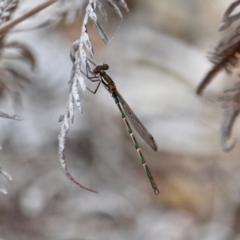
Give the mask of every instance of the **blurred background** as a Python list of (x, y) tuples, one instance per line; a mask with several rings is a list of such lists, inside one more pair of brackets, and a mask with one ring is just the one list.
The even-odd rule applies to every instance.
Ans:
[[(215, 79), (202, 98), (195, 95), (195, 89), (211, 66), (207, 58), (207, 54), (224, 34), (218, 31), (223, 13), (232, 1), (222, 0), (147, 0), (126, 0), (131, 12), (123, 12), (124, 18), (120, 29), (116, 32), (121, 21), (111, 8), (107, 7), (109, 22), (103, 25), (109, 37), (114, 37), (107, 46), (103, 44), (94, 26), (89, 23), (88, 28), (95, 52), (95, 64), (107, 63), (111, 66), (108, 72), (115, 82), (119, 91), (155, 139), (160, 149), (154, 153), (136, 133), (136, 137), (161, 193), (157, 197), (153, 192), (114, 101), (102, 85), (96, 94), (81, 95), (83, 110), (82, 114), (76, 110), (74, 122), (67, 137), (66, 154), (69, 170), (79, 182), (98, 191), (98, 195), (79, 188), (67, 179), (61, 169), (58, 159), (58, 136), (60, 128), (58, 118), (65, 110), (68, 98), (71, 63), (69, 56), (71, 45), (80, 35), (81, 21), (77, 20), (71, 25), (61, 24), (54, 28), (48, 27), (33, 31), (9, 34), (8, 39), (22, 41), (31, 49), (36, 59), (37, 68), (34, 73), (28, 73), (31, 80), (29, 84), (25, 84), (20, 93), (20, 101), (16, 104), (9, 96), (1, 99), (1, 110), (21, 115), (25, 121), (19, 122), (0, 118), (0, 141), (2, 145), (0, 165), (12, 175), (14, 181), (10, 182), (1, 177), (0, 184), (8, 190), (8, 196), (0, 195), (0, 240), (118, 240), (122, 239), (141, 240), (240, 240), (240, 177), (239, 144), (230, 152), (224, 154), (219, 144), (222, 113), (218, 99), (224, 87), (232, 84), (224, 73)], [(240, 128), (235, 124), (233, 138), (239, 136)], [(46, 8), (45, 17), (50, 13)]]

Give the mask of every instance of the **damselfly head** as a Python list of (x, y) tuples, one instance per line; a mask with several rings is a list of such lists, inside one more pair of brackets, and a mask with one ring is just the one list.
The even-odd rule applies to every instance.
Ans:
[(96, 75), (100, 73), (101, 71), (108, 70), (109, 69), (109, 65), (107, 64), (102, 64), (104, 65), (100, 65), (96, 66), (96, 67), (93, 71), (94, 74)]
[(102, 67), (103, 70), (108, 70), (109, 69), (109, 65), (107, 64), (103, 64)]

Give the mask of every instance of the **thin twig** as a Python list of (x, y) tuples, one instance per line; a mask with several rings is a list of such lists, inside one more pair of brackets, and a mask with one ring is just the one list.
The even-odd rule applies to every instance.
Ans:
[(45, 2), (44, 2), (24, 13), (20, 16), (7, 22), (6, 23), (1, 25), (0, 30), (0, 35), (4, 34), (5, 33), (10, 29), (19, 23), (33, 15), (47, 7), (56, 2), (58, 1), (56, 0), (49, 0)]

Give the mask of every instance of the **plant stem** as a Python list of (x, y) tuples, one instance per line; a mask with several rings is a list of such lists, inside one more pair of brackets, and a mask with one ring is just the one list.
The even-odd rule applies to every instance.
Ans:
[(31, 9), (24, 13), (20, 16), (16, 17), (16, 18), (9, 21), (1, 25), (0, 30), (0, 35), (1, 35), (5, 33), (10, 29), (19, 23), (33, 15), (45, 8), (58, 1), (56, 0), (48, 0)]

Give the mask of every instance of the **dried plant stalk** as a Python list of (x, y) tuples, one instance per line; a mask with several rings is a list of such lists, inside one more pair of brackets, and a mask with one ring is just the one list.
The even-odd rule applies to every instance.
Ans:
[[(0, 67), (0, 96), (7, 90), (16, 96), (20, 96), (19, 95), (16, 89), (21, 86), (21, 82), (15, 80), (27, 80), (29, 80), (27, 76), (22, 75), (19, 71), (10, 66), (9, 67), (5, 65), (4, 60), (7, 59), (17, 60), (20, 59), (24, 61), (29, 63), (34, 70), (35, 65), (35, 61), (34, 57), (31, 52), (27, 46), (21, 43), (17, 42), (13, 42), (5, 43), (4, 39), (9, 30), (18, 23), (22, 21), (43, 9), (51, 4), (57, 1), (48, 1), (24, 13), (24, 14), (13, 20), (11, 20), (12, 14), (17, 8), (19, 1), (17, 0), (2, 0), (0, 3), (0, 52), (1, 56)], [(0, 111), (0, 117), (5, 118), (21, 121), (22, 117), (15, 115), (10, 115)], [(9, 180), (12, 180), (12, 177), (4, 170), (0, 166), (0, 174)], [(7, 190), (1, 187), (0, 190), (3, 194), (7, 194)], [(8, 53), (8, 49), (15, 50), (11, 55)], [(14, 82), (10, 77), (14, 78)]]
[[(84, 189), (93, 192), (97, 192), (94, 190), (86, 187), (81, 184), (72, 176), (68, 170), (65, 156), (64, 151), (65, 151), (66, 137), (70, 128), (70, 125), (73, 124), (74, 118), (74, 106), (76, 106), (80, 112), (82, 111), (78, 89), (79, 84), (85, 94), (87, 88), (82, 75), (82, 67), (86, 70), (86, 66), (90, 67), (87, 61), (87, 52), (93, 59), (94, 55), (94, 50), (87, 30), (87, 26), (89, 19), (91, 19), (98, 31), (98, 32), (104, 43), (108, 44), (108, 39), (106, 34), (103, 28), (98, 20), (97, 12), (98, 10), (103, 17), (107, 22), (107, 14), (101, 1), (102, 0), (89, 0), (87, 5), (85, 9), (85, 15), (83, 19), (80, 38), (73, 43), (70, 53), (70, 58), (73, 64), (70, 80), (70, 91), (67, 106), (65, 111), (60, 117), (59, 121), (62, 123), (59, 135), (59, 160), (62, 168), (64, 172), (69, 179), (80, 187)], [(106, 0), (109, 5), (113, 8), (120, 18), (122, 18), (121, 12), (116, 3), (112, 0)], [(124, 0), (117, 0), (116, 2), (120, 5), (127, 11), (128, 11), (127, 5)]]
[[(240, 47), (240, 26), (238, 22), (237, 25), (231, 32), (228, 36), (223, 38), (219, 43), (213, 52), (210, 57), (210, 61), (214, 64), (213, 68), (208, 72), (196, 90), (197, 94), (202, 94), (204, 90), (207, 86), (214, 78), (220, 71), (225, 69), (227, 73), (231, 74), (232, 69), (238, 66), (239, 61)], [(234, 123), (236, 119), (239, 114), (240, 108), (240, 80), (231, 87), (225, 90), (223, 95), (220, 99), (222, 103), (223, 111), (223, 118), (221, 126), (221, 141), (222, 147), (224, 151), (229, 151), (235, 147), (236, 139), (229, 144), (227, 143), (231, 135), (232, 130)], [(231, 4), (225, 12), (222, 19), (222, 24), (219, 30), (221, 31), (226, 29), (234, 23), (240, 20), (240, 13), (232, 14), (235, 9), (240, 5), (240, 0), (236, 0)]]

